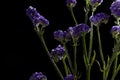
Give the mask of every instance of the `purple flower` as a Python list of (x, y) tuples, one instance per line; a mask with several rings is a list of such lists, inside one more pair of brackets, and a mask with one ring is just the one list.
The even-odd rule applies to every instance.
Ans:
[(30, 6), (26, 9), (26, 13), (27, 15), (33, 23), (34, 26), (39, 26), (40, 23), (42, 26), (48, 26), (49, 25), (49, 21), (46, 19), (41, 15), (37, 12), (36, 8), (35, 8), (31, 6)]
[(104, 1), (102, 0), (90, 0), (91, 4), (91, 5), (100, 4)]
[(47, 77), (46, 76), (41, 73), (43, 72), (36, 72), (31, 75), (33, 76), (30, 76), (29, 80), (47, 80)]
[(58, 45), (54, 50), (53, 48), (51, 52), (50, 55), (51, 53), (51, 58), (52, 58), (57, 62), (60, 60), (62, 60), (64, 53), (65, 55), (65, 51), (64, 47), (63, 47), (60, 45)]
[(59, 41), (61, 42), (65, 42), (70, 41), (70, 36), (69, 32), (60, 30), (56, 31), (54, 33), (54, 38)]
[(116, 39), (119, 38), (120, 40), (120, 26), (116, 26), (118, 25), (114, 26), (111, 28), (112, 37)]
[(107, 23), (110, 16), (105, 13), (101, 12), (102, 13), (98, 13), (95, 15), (90, 17), (90, 22), (94, 24), (95, 26), (101, 23), (105, 23), (106, 24)]
[(83, 24), (79, 24), (74, 27), (70, 27), (69, 26), (68, 31), (73, 37), (78, 39), (81, 35), (82, 36), (83, 33), (88, 33), (90, 31), (90, 27), (88, 25), (81, 23)]
[(120, 26), (113, 26), (111, 30), (111, 34), (112, 33), (116, 32), (120, 34)]
[(120, 17), (120, 1), (116, 1), (112, 3), (110, 8), (111, 12), (116, 18), (119, 17)]
[(65, 80), (75, 80), (73, 75), (71, 74), (70, 74), (63, 79)]
[(76, 0), (66, 0), (66, 3), (68, 7), (76, 7), (74, 6), (78, 3), (77, 2)]

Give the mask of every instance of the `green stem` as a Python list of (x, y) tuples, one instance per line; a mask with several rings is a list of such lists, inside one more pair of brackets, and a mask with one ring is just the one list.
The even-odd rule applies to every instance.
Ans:
[[(110, 61), (107, 67), (106, 74), (106, 79), (108, 76), (108, 74), (110, 70), (111, 66), (113, 62), (118, 56), (117, 54), (119, 53), (115, 51), (114, 50)], [(117, 25), (120, 25), (120, 18), (118, 18), (117, 21)], [(115, 65), (116, 68), (117, 61), (116, 60), (114, 65)], [(118, 73), (113, 74), (112, 80), (114, 77), (114, 76)]]
[[(91, 22), (90, 34), (90, 35), (89, 48), (88, 59), (90, 60), (92, 50), (93, 42), (93, 24)], [(94, 14), (94, 12), (92, 12), (92, 17)]]
[(74, 45), (74, 66), (75, 76), (76, 78), (77, 70), (77, 57), (76, 59), (77, 55), (77, 42), (75, 42)]
[(120, 71), (120, 63), (117, 69), (116, 67), (116, 70), (112, 76), (111, 80), (115, 80), (116, 74), (117, 76), (119, 69)]
[(63, 63), (66, 75), (67, 77), (68, 73), (68, 69), (64, 58), (62, 61)]
[(85, 55), (87, 61), (87, 65), (89, 62), (87, 56), (87, 55), (86, 42), (85, 36), (84, 34), (82, 38), (83, 46), (83, 52)]
[(86, 77), (87, 75), (86, 80), (90, 80), (90, 67), (88, 58), (87, 53), (86, 45), (85, 34), (84, 34), (82, 38), (83, 46), (83, 53), (85, 54), (86, 64), (87, 62), (86, 71)]
[(90, 80), (90, 78), (91, 66), (88, 66), (87, 75), (87, 80)]
[(74, 8), (70, 7), (69, 6), (70, 12), (74, 21), (76, 25), (78, 24), (74, 14), (73, 9)]
[(111, 66), (117, 55), (117, 53), (115, 51), (112, 55), (111, 59), (107, 67), (106, 68), (106, 79), (107, 79), (109, 71), (110, 71)]
[(98, 40), (99, 48), (101, 59), (104, 66), (105, 62), (102, 50), (101, 38), (100, 37), (99, 26), (97, 26), (97, 30)]
[(70, 66), (70, 68), (72, 72), (73, 73), (74, 73), (72, 63), (70, 56), (68, 53), (68, 51), (66, 47), (66, 45), (67, 44), (63, 43), (63, 47), (65, 48), (65, 54), (66, 52), (68, 62)]
[(111, 80), (114, 80), (115, 79), (115, 75), (117, 68), (118, 56), (115, 58), (114, 65), (113, 74), (111, 78)]
[(97, 30), (98, 40), (99, 47), (100, 55), (103, 65), (103, 70), (104, 68), (103, 75), (103, 80), (107, 80), (106, 75), (105, 62), (102, 50), (101, 37), (100, 38), (99, 26), (97, 26)]
[[(41, 41), (46, 52), (49, 58), (50, 58), (50, 54), (45, 42), (43, 37), (43, 33), (40, 31), (34, 30), (38, 33), (37, 34)], [(64, 80), (64, 78), (62, 74), (56, 64), (53, 59), (50, 59), (50, 60), (55, 68), (57, 72), (61, 79), (62, 80)]]

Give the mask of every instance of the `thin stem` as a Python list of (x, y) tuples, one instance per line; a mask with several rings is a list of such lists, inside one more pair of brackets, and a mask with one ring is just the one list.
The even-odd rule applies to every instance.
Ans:
[(87, 75), (87, 80), (90, 80), (90, 78), (91, 66), (88, 66)]
[(100, 38), (99, 26), (97, 26), (97, 30), (98, 40), (99, 48), (101, 59), (104, 66), (105, 62), (102, 50), (101, 37)]
[(75, 77), (77, 73), (77, 57), (76, 59), (77, 55), (77, 42), (75, 42), (74, 45), (74, 65)]
[(72, 72), (73, 73), (74, 73), (72, 63), (70, 56), (68, 53), (68, 51), (65, 43), (63, 43), (63, 47), (65, 48), (65, 54), (66, 52), (68, 62), (70, 66), (70, 68)]
[(112, 76), (111, 80), (115, 80), (116, 74), (117, 76), (119, 69), (120, 71), (120, 63), (118, 67)]
[(78, 24), (74, 14), (73, 9), (74, 8), (70, 7), (69, 6), (70, 12), (74, 21), (76, 25)]
[(87, 63), (86, 70), (86, 77), (87, 75), (86, 80), (90, 80), (90, 67), (88, 58), (87, 53), (86, 45), (85, 34), (84, 34), (82, 38), (83, 46), (83, 53), (85, 54), (85, 58)]
[(67, 77), (68, 73), (68, 69), (64, 58), (62, 61), (63, 63), (66, 75)]
[(106, 79), (107, 79), (109, 71), (110, 71), (111, 66), (117, 55), (117, 52), (114, 52), (112, 55), (111, 59), (107, 67), (106, 68)]
[(115, 76), (115, 75), (117, 68), (118, 56), (116, 56), (114, 63), (113, 75), (112, 76), (111, 80), (114, 80)]
[[(41, 41), (46, 52), (49, 58), (50, 58), (50, 54), (45, 42), (43, 36), (42, 32), (40, 31), (34, 30), (38, 33), (37, 34)], [(50, 59), (50, 60), (55, 68), (61, 79), (62, 80), (64, 80), (64, 78), (61, 72), (57, 66), (53, 59)]]
[[(85, 36), (84, 34), (82, 38), (83, 46), (83, 53), (85, 54), (86, 58), (87, 58), (87, 53), (86, 44)], [(87, 65), (89, 63), (88, 60), (88, 58), (87, 61)]]
[[(93, 42), (93, 24), (91, 23), (90, 35), (89, 48), (88, 59), (90, 60), (92, 50)], [(92, 17), (94, 14), (94, 12), (92, 12)]]

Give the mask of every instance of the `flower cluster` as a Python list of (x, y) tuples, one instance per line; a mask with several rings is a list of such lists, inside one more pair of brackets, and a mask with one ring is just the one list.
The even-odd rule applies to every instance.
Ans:
[(26, 9), (26, 13), (30, 19), (32, 21), (34, 26), (39, 26), (40, 23), (42, 26), (48, 26), (49, 25), (49, 21), (46, 19), (41, 15), (37, 12), (36, 8), (35, 8), (31, 6), (30, 5), (28, 9)]
[(63, 79), (65, 80), (75, 80), (73, 75), (71, 74), (70, 74)]
[(101, 23), (105, 23), (106, 24), (107, 23), (110, 16), (108, 14), (101, 12), (102, 13), (98, 13), (93, 16), (90, 17), (90, 22), (94, 24), (95, 26), (101, 24)]
[(54, 38), (62, 43), (70, 41), (70, 35), (67, 31), (57, 30), (59, 31), (55, 31), (54, 34)]
[[(34, 26), (36, 26), (35, 29), (36, 32), (37, 33), (50, 60), (54, 66), (58, 74), (59, 74), (60, 80), (79, 80), (81, 74), (79, 74), (78, 67), (77, 63), (80, 62), (76, 60), (79, 58), (76, 54), (80, 51), (77, 50), (80, 42), (79, 39), (82, 39), (83, 43), (81, 44), (83, 47), (81, 52), (83, 53), (83, 59), (86, 71), (86, 80), (90, 80), (91, 73), (91, 69), (94, 64), (93, 64), (95, 61), (96, 60), (98, 64), (100, 69), (103, 73), (102, 75), (103, 80), (108, 80), (110, 71), (112, 69), (111, 66), (113, 65), (114, 67), (113, 72), (110, 77), (111, 79), (109, 80), (114, 80), (117, 74), (120, 69), (120, 63), (118, 66), (118, 56), (120, 53), (120, 0), (117, 0), (112, 3), (110, 7), (111, 13), (115, 18), (116, 19), (115, 24), (111, 29), (111, 34), (115, 41), (113, 48), (111, 57), (109, 56), (108, 55), (108, 59), (105, 59), (103, 52), (102, 47), (101, 37), (99, 29), (102, 23), (107, 24), (109, 20), (110, 17), (111, 16), (103, 12), (101, 12), (94, 14), (94, 13), (99, 5), (100, 6), (103, 1), (104, 0), (84, 0), (86, 1), (85, 12), (85, 19), (84, 23), (78, 23), (74, 15), (73, 8), (77, 3), (77, 1), (75, 0), (66, 0), (66, 4), (70, 10), (72, 16), (75, 23), (75, 25), (73, 26), (69, 26), (68, 29), (64, 31), (59, 29), (58, 30), (53, 32), (54, 39), (55, 39), (61, 43), (55, 48), (51, 50), (51, 53), (48, 49), (45, 42), (44, 37), (44, 30), (42, 27), (48, 26), (49, 25), (49, 21), (41, 15), (38, 12), (35, 7), (29, 6), (26, 12), (27, 15), (33, 23)], [(96, 59), (96, 50), (93, 46), (93, 39), (97, 40), (94, 38), (94, 26), (98, 26), (96, 27), (97, 29), (98, 47), (100, 55), (101, 63), (98, 61)], [(47, 77), (40, 72), (35, 72), (30, 78), (29, 80), (47, 80)], [(73, 56), (71, 60), (71, 55), (68, 53), (70, 52), (68, 48), (67, 43), (69, 41), (73, 43), (73, 46), (72, 44), (73, 49), (71, 53)], [(62, 62), (62, 66), (64, 67), (64, 71), (61, 71), (58, 66), (57, 63), (58, 61)], [(87, 32), (89, 36), (89, 47), (87, 47), (86, 40)], [(92, 12), (91, 16), (87, 15)], [(37, 26), (42, 25), (41, 30), (40, 27)], [(102, 71), (101, 68), (101, 67), (103, 67)], [(100, 65), (102, 62), (102, 66)], [(61, 72), (65, 72), (65, 74), (63, 73)], [(89, 21), (90, 25), (88, 23)], [(36, 29), (40, 29), (38, 30), (36, 30)], [(88, 48), (90, 49), (87, 49)]]
[(53, 58), (57, 63), (60, 59), (61, 61), (65, 53), (65, 51), (64, 47), (63, 47), (60, 45), (58, 45), (54, 50), (53, 48), (51, 52), (50, 55), (51, 53), (51, 58)]
[(47, 77), (46, 76), (41, 73), (43, 72), (37, 72), (33, 73), (29, 80), (47, 80)]
[(77, 2), (76, 0), (66, 0), (66, 3), (68, 7), (76, 7), (74, 6), (78, 3)]
[(120, 18), (120, 1), (119, 0), (114, 2), (113, 2), (110, 8), (111, 12), (114, 16), (114, 17), (119, 18)]
[(74, 27), (70, 27), (69, 26), (68, 31), (71, 35), (72, 36), (75, 38), (78, 38), (84, 34), (82, 33), (86, 33), (90, 32), (90, 27), (87, 25), (82, 23), (80, 24), (79, 24)]

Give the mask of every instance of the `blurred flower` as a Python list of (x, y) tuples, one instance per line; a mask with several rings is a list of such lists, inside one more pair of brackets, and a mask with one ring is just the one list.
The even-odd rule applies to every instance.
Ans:
[(116, 39), (118, 39), (119, 38), (120, 40), (120, 26), (113, 26), (111, 29), (112, 37)]
[(110, 8), (111, 12), (114, 16), (115, 17), (117, 18), (118, 16), (120, 19), (120, 0), (116, 0), (118, 1), (115, 1), (112, 3)]
[(41, 73), (43, 72), (36, 72), (32, 74), (32, 77), (31, 75), (29, 80), (47, 80), (47, 77), (46, 76)]
[(37, 12), (36, 8), (35, 8), (31, 6), (30, 6), (26, 9), (26, 13), (27, 15), (33, 23), (34, 26), (39, 26), (40, 23), (42, 26), (48, 26), (49, 25), (49, 21), (46, 19), (41, 15)]
[(116, 32), (120, 34), (120, 26), (113, 26), (111, 30), (111, 33)]
[(69, 26), (68, 31), (73, 37), (78, 39), (81, 35), (82, 36), (83, 33), (87, 33), (90, 32), (90, 27), (88, 25), (81, 23), (83, 24), (79, 24), (74, 27), (70, 27)]
[(101, 23), (105, 23), (105, 25), (108, 21), (110, 16), (108, 14), (101, 12), (102, 13), (98, 13), (95, 15), (90, 17), (90, 22), (94, 24), (95, 26)]
[(90, 3), (93, 8), (95, 8), (99, 6), (103, 1), (104, 0), (90, 0)]
[(60, 60), (62, 60), (64, 53), (65, 55), (65, 51), (64, 47), (63, 47), (60, 45), (58, 45), (54, 50), (53, 48), (51, 52), (50, 55), (51, 53), (51, 58), (52, 58), (57, 62)]
[(66, 3), (68, 7), (76, 7), (74, 6), (78, 3), (77, 2), (76, 0), (66, 0)]
[(70, 41), (70, 35), (67, 31), (57, 30), (59, 31), (55, 31), (54, 34), (54, 38), (59, 41), (61, 42), (65, 42)]
[(97, 3), (98, 4), (102, 3), (104, 1), (102, 0), (90, 0), (91, 4), (93, 5)]
[(63, 79), (65, 80), (75, 80), (73, 75), (71, 74), (70, 74)]

